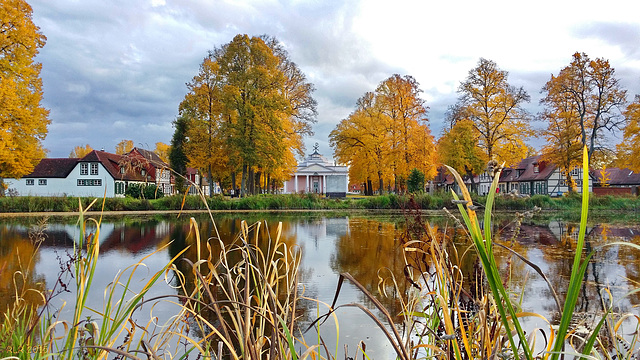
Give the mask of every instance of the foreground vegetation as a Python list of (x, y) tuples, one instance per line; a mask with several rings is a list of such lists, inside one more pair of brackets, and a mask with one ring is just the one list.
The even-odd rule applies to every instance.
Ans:
[[(104, 200), (103, 211), (181, 210), (270, 210), (286, 210), (290, 209), (317, 210), (323, 209), (330, 210), (371, 209), (403, 210), (409, 208), (409, 202), (424, 210), (440, 210), (445, 207), (454, 208), (452, 201), (453, 197), (450, 193), (437, 193), (433, 195), (421, 193), (417, 194), (403, 195), (390, 194), (375, 196), (358, 196), (341, 199), (332, 199), (314, 194), (260, 195), (237, 198), (228, 198), (221, 195), (206, 199), (206, 204), (200, 196), (171, 196), (158, 199), (108, 198)], [(85, 207), (96, 198), (55, 197), (41, 197), (25, 196), (23, 197), (0, 197), (0, 212), (77, 212), (79, 200)], [(541, 195), (529, 197), (516, 197), (504, 195), (495, 197), (494, 208), (498, 210), (530, 210), (536, 208), (547, 210), (580, 211), (581, 198), (578, 193), (558, 198)], [(640, 198), (634, 197), (607, 196), (591, 196), (589, 205), (592, 210), (615, 210), (636, 211), (640, 210)], [(486, 197), (471, 195), (475, 204), (483, 204), (487, 201)]]

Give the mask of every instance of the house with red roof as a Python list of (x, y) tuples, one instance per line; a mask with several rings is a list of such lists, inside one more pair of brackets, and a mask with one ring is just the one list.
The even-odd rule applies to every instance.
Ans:
[(140, 148), (135, 147), (130, 151), (123, 155), (123, 161), (128, 163), (133, 167), (141, 169), (144, 169), (145, 174), (152, 179), (160, 191), (161, 191), (166, 195), (170, 195), (174, 193), (174, 179), (171, 173), (169, 165), (158, 156), (155, 152)]
[(155, 183), (154, 179), (148, 172), (148, 168), (130, 161), (125, 156), (94, 150), (82, 158), (45, 158), (37, 165), (31, 173), (19, 179), (5, 179), (9, 189), (13, 189), (20, 196), (61, 196), (116, 197), (123, 196), (128, 185), (134, 183)]
[(594, 194), (601, 195), (640, 195), (640, 173), (637, 173), (627, 168), (605, 168), (607, 169), (595, 170), (591, 170), (592, 176), (595, 180), (594, 189)]

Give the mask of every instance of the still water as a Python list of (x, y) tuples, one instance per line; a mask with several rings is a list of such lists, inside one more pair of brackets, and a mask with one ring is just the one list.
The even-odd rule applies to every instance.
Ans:
[[(251, 223), (266, 219), (266, 226), (275, 228), (279, 221), (283, 224), (283, 239), (290, 246), (297, 246), (302, 252), (300, 288), (304, 296), (330, 304), (334, 297), (339, 274), (347, 272), (378, 297), (393, 315), (400, 311), (398, 301), (392, 297), (384, 298), (377, 293), (378, 278), (381, 269), (394, 274), (402, 281), (404, 262), (399, 248), (405, 220), (400, 216), (378, 215), (333, 217), (326, 215), (215, 215), (215, 226), (222, 239), (229, 242), (239, 233), (241, 219)], [(144, 258), (145, 269), (137, 271), (139, 287), (144, 279), (160, 269), (189, 243), (190, 230), (188, 218), (149, 217), (112, 219), (103, 220), (100, 232), (100, 255), (88, 305), (99, 310), (104, 306), (104, 292), (117, 274)], [(32, 239), (37, 219), (0, 220), (0, 308), (5, 308), (11, 297), (11, 275), (22, 266), (31, 268), (30, 287), (56, 289), (60, 294), (54, 297), (52, 305), (63, 309), (62, 316), (69, 315), (71, 306), (63, 304), (72, 299), (61, 284), (70, 281), (68, 274), (61, 276), (79, 236), (79, 229), (72, 219), (47, 220), (43, 241), (37, 249)], [(597, 250), (586, 274), (585, 285), (576, 307), (579, 314), (601, 310), (600, 294), (605, 287), (612, 292), (619, 312), (632, 312), (640, 302), (640, 293), (624, 296), (631, 289), (638, 288), (640, 279), (640, 252), (624, 246), (607, 246), (614, 241), (640, 243), (640, 226), (593, 224), (589, 226), (588, 248)], [(518, 229), (509, 218), (494, 225), (495, 238), (540, 266), (562, 299), (568, 285), (578, 228), (576, 224), (559, 220), (523, 223)], [(331, 320), (322, 326), (321, 332), (333, 352), (344, 353), (345, 344), (352, 357), (359, 341), (365, 341), (370, 357), (379, 359), (393, 357), (392, 350), (383, 334), (371, 319), (356, 307), (338, 309), (339, 339)], [(557, 319), (557, 312), (547, 285), (538, 274), (506, 250), (496, 247), (496, 256), (501, 269), (511, 274), (510, 283), (512, 289), (523, 289), (522, 310), (539, 313), (551, 320)], [(436, 216), (425, 219), (455, 243), (461, 255), (470, 245), (463, 231), (445, 217)], [(344, 284), (340, 293), (337, 304), (360, 303), (368, 307), (382, 319), (380, 314), (362, 293), (350, 284)], [(317, 309), (315, 303), (304, 302), (301, 326), (305, 327), (326, 309)], [(176, 310), (169, 304), (162, 304), (143, 313), (142, 317), (168, 317)], [(205, 238), (214, 235), (214, 226), (207, 217), (197, 217), (201, 236)], [(157, 286), (148, 296), (155, 296), (176, 291), (167, 286)], [(473, 268), (474, 257), (466, 254), (460, 268)], [(531, 322), (530, 327), (543, 326)]]

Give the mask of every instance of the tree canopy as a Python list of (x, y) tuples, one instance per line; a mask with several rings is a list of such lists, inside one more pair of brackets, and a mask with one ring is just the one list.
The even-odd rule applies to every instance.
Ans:
[(276, 39), (271, 37), (250, 37), (246, 35), (236, 35), (232, 41), (210, 52), (201, 64), (199, 72), (188, 85), (189, 91), (180, 105), (180, 113), (187, 121), (187, 141), (184, 149), (191, 165), (206, 172), (210, 181), (231, 177), (235, 189), (235, 174), (241, 173), (241, 194), (255, 193), (260, 185), (271, 181), (273, 185), (281, 183), (289, 177), (296, 165), (295, 154), (303, 154), (302, 136), (311, 134), (311, 123), (315, 122), (316, 102), (311, 96), (314, 88)]
[(486, 155), (488, 159), (494, 159), (500, 162), (505, 162), (507, 166), (514, 165), (527, 155), (529, 149), (525, 142), (532, 133), (530, 125), (530, 117), (524, 109), (523, 104), (530, 101), (530, 97), (522, 87), (518, 88), (510, 85), (507, 80), (508, 72), (499, 69), (495, 62), (481, 58), (477, 66), (469, 72), (467, 78), (459, 86), (458, 91), (461, 95), (459, 102), (455, 107), (453, 122), (462, 119), (467, 119), (472, 121), (478, 140), (478, 145)]
[(69, 156), (69, 158), (81, 158), (90, 153), (93, 149), (89, 144), (87, 144), (84, 146), (79, 145), (74, 147)]
[(48, 118), (49, 111), (40, 105), (42, 98), (42, 82), (40, 77), (41, 65), (33, 60), (44, 45), (46, 38), (32, 20), (32, 8), (25, 0), (2, 0), (0, 4), (0, 184), (3, 177), (19, 178), (31, 172), (41, 159), (47, 154), (41, 143), (48, 133), (47, 127), (50, 122)]
[[(554, 126), (560, 126), (556, 132), (557, 137), (573, 137), (577, 129), (580, 139), (580, 149), (572, 150), (580, 152), (583, 145), (587, 147), (590, 162), (595, 152), (605, 150), (613, 150), (607, 145), (608, 137), (612, 131), (623, 129), (625, 118), (620, 110), (626, 105), (626, 90), (622, 89), (616, 76), (615, 71), (610, 65), (608, 60), (600, 58), (592, 60), (584, 53), (576, 52), (573, 56), (571, 63), (548, 81), (543, 89), (546, 95), (542, 102), (545, 106), (547, 114), (556, 114), (551, 117), (547, 116), (547, 120), (556, 122)], [(559, 147), (558, 139), (548, 142), (550, 151), (567, 151), (567, 143), (565, 138), (563, 148)], [(564, 117), (565, 121), (557, 122), (558, 117)], [(576, 157), (575, 153), (569, 157)]]
[(395, 74), (380, 83), (374, 92), (368, 92), (357, 101), (356, 108), (347, 118), (342, 120), (330, 134), (330, 144), (334, 149), (336, 158), (341, 162), (350, 165), (350, 180), (366, 184), (370, 194), (372, 179), (378, 179), (377, 191), (384, 192), (384, 183), (398, 191), (406, 191), (406, 184), (410, 171), (414, 168), (424, 173), (427, 178), (435, 176), (437, 165), (434, 141), (427, 123), (427, 107), (425, 101), (420, 97), (421, 91), (418, 83), (413, 77)]

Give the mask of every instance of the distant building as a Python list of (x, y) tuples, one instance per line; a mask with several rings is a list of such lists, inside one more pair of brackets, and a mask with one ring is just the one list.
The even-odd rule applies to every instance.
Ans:
[(339, 165), (333, 164), (318, 152), (318, 144), (316, 143), (313, 153), (307, 156), (305, 160), (298, 165), (293, 177), (284, 183), (284, 193), (313, 193), (322, 194), (331, 197), (345, 197), (348, 190), (348, 167)]
[(640, 173), (637, 173), (627, 168), (608, 168), (601, 170), (591, 170), (592, 177), (595, 179), (594, 189), (593, 190), (595, 195), (640, 195)]
[[(502, 193), (512, 193), (531, 196), (538, 195), (560, 196), (570, 191), (567, 177), (556, 165), (542, 159), (540, 155), (524, 158), (516, 166), (503, 169), (499, 179), (497, 192)], [(446, 190), (453, 189), (459, 193), (459, 189), (453, 177), (442, 167), (433, 182), (436, 188)], [(489, 173), (484, 172), (474, 176), (473, 181), (480, 195), (488, 195), (493, 179)], [(578, 193), (582, 193), (582, 184), (585, 179), (581, 167), (575, 167), (571, 172), (571, 176), (576, 184)], [(594, 179), (593, 174), (586, 174), (590, 193), (593, 189)], [(465, 174), (460, 174), (463, 178), (467, 187), (471, 189), (471, 179)]]
[(81, 158), (46, 158), (41, 160), (31, 173), (19, 179), (4, 179), (10, 189), (19, 196), (68, 196), (91, 197), (124, 197), (126, 189), (130, 184), (154, 184), (166, 194), (171, 194), (173, 190), (173, 179), (166, 164), (150, 151), (136, 148), (126, 155), (119, 155), (102, 151), (94, 150)]

